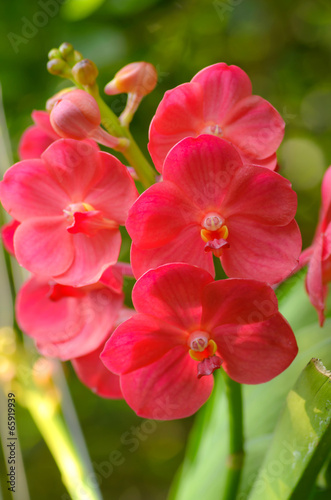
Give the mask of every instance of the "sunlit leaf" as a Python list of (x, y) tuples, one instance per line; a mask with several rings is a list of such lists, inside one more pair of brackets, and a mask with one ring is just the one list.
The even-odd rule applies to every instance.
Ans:
[(287, 396), (285, 409), (277, 425), (272, 442), (250, 494), (249, 500), (287, 500), (302, 500), (309, 497), (318, 473), (328, 455), (331, 448), (331, 375), (319, 360), (313, 359), (307, 366), (300, 376), (296, 384)]

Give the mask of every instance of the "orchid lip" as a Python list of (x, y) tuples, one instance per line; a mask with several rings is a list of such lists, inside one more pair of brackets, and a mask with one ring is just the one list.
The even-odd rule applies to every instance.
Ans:
[(69, 205), (64, 210), (63, 208), (64, 215), (65, 213), (66, 218), (72, 220), (73, 215), (77, 212), (87, 212), (96, 210), (90, 205), (90, 204), (82, 202), (78, 202), (80, 203), (73, 203)]
[(83, 233), (89, 236), (93, 236), (97, 232), (102, 229), (118, 229), (119, 224), (112, 220), (103, 217), (102, 212), (93, 208), (92, 206), (86, 203), (75, 203), (70, 205), (65, 209), (63, 211), (69, 223), (67, 230), (70, 234)]

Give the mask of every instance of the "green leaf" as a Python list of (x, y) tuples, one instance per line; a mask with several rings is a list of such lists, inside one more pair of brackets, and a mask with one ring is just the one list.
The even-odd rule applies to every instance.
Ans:
[(249, 500), (303, 500), (309, 497), (318, 473), (329, 453), (331, 445), (331, 373), (326, 370), (320, 360), (312, 359), (300, 376), (296, 384), (287, 396), (285, 408), (275, 430), (272, 442), (249, 497)]
[[(327, 319), (323, 328), (318, 326), (316, 310), (311, 306), (304, 288), (305, 272), (300, 272), (277, 290), (280, 312), (285, 316), (294, 330), (299, 348), (299, 354), (289, 368), (279, 376), (267, 383), (254, 386), (243, 386), (245, 448), (246, 456), (238, 500), (246, 500), (271, 442), (276, 424), (288, 393), (311, 358), (321, 358), (326, 366), (331, 366), (331, 320)], [(228, 447), (228, 425), (226, 400), (222, 391), (222, 383), (217, 375), (215, 390), (210, 400), (200, 411), (191, 432), (189, 443), (184, 461), (171, 490), (169, 500), (190, 500), (201, 497), (205, 500), (214, 500), (220, 497), (225, 481), (225, 464)]]

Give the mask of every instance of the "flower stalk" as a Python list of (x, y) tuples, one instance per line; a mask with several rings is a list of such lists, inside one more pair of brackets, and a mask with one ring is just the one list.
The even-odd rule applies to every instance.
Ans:
[(226, 397), (228, 401), (229, 419), (229, 452), (226, 464), (227, 469), (226, 480), (223, 497), (222, 500), (235, 500), (239, 487), (244, 459), (244, 444), (242, 390), (241, 385), (231, 379), (224, 370), (222, 370), (225, 386)]
[(130, 132), (127, 128), (121, 125), (117, 117), (107, 105), (100, 96), (94, 96), (99, 106), (101, 114), (101, 122), (108, 132), (118, 137), (121, 137), (129, 139), (129, 145), (121, 152), (137, 173), (139, 179), (146, 189), (155, 183), (156, 172), (155, 172), (135, 141)]
[(98, 486), (93, 481), (93, 470), (88, 460), (82, 458), (77, 442), (77, 438), (72, 436), (64, 417), (63, 406), (63, 397), (55, 381), (55, 366), (51, 361), (39, 357), (36, 361), (36, 354), (34, 350), (28, 349), (15, 341), (14, 333), (11, 329), (1, 331), (2, 343), (2, 351), (6, 370), (2, 369), (0, 380), (2, 388), (5, 394), (11, 393), (15, 394), (16, 402), (27, 409), (31, 415), (39, 431), (46, 443), (61, 473), (63, 482), (73, 500), (103, 500)]
[(77, 451), (74, 447), (70, 436), (66, 428), (61, 415), (57, 409), (54, 409), (52, 402), (45, 398), (45, 394), (32, 388), (25, 391), (25, 404), (43, 437), (61, 473), (63, 482), (73, 500), (79, 500), (83, 498), (87, 500), (101, 500), (102, 498), (98, 489), (88, 484), (88, 471), (86, 471)]

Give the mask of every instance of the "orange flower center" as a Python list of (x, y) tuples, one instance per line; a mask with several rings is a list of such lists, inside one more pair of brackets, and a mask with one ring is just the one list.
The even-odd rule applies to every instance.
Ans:
[(206, 243), (205, 252), (212, 251), (215, 256), (219, 257), (222, 255), (224, 248), (228, 248), (229, 244), (227, 240), (229, 233), (227, 226), (224, 224), (224, 220), (219, 214), (215, 213), (209, 213), (203, 220), (201, 224), (201, 236), (202, 240)]
[(188, 341), (189, 348), (189, 354), (191, 358), (197, 361), (202, 361), (207, 358), (214, 355), (217, 350), (217, 344), (212, 340), (207, 332), (203, 331), (195, 331), (190, 334)]

